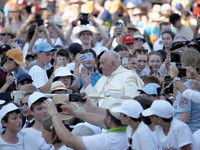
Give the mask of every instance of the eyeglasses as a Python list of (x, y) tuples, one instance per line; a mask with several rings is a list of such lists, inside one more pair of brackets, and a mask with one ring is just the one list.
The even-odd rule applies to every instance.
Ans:
[(4, 36), (9, 34), (0, 34), (3, 36)]
[(148, 50), (146, 49), (136, 49), (137, 54), (138, 53), (143, 53), (141, 52), (145, 53), (148, 53)]
[(88, 36), (91, 36), (91, 33), (81, 33), (80, 36), (86, 36), (84, 35)]
[(60, 76), (59, 78), (60, 80), (65, 79), (71, 79), (73, 77), (69, 76)]
[(130, 145), (128, 148), (128, 150), (132, 150), (132, 138), (128, 138), (128, 142)]

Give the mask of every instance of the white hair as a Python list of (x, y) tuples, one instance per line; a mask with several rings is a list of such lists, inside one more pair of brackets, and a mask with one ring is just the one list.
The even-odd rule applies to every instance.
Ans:
[(108, 54), (109, 58), (110, 59), (118, 64), (119, 63), (120, 65), (120, 54), (114, 51), (106, 51), (108, 52), (104, 52)]

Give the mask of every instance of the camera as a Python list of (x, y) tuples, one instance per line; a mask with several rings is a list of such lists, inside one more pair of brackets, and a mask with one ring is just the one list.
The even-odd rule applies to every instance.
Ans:
[(85, 102), (86, 100), (82, 98), (86, 95), (84, 94), (69, 94), (69, 102)]
[(84, 13), (81, 13), (82, 17), (83, 16), (81, 20), (80, 18), (81, 25), (85, 25), (89, 24), (88, 19), (88, 14)]
[(58, 112), (62, 112), (62, 110), (61, 105), (63, 104), (55, 104), (56, 107)]
[[(164, 91), (165, 94), (173, 93), (173, 84), (171, 83), (173, 79), (170, 76), (165, 76), (164, 81), (165, 81), (164, 88), (166, 89)], [(167, 86), (169, 86), (168, 88)], [(170, 84), (170, 85), (169, 85)], [(167, 87), (167, 88), (166, 88)]]

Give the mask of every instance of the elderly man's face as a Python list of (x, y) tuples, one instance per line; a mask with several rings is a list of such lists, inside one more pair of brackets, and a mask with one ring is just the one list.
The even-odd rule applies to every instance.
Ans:
[(103, 75), (107, 76), (106, 77), (111, 75), (112, 71), (112, 61), (109, 59), (108, 54), (105, 53), (101, 56), (100, 61), (100, 68), (102, 69)]

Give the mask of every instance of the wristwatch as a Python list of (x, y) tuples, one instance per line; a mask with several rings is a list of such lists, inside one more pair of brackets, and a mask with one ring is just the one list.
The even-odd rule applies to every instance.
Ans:
[(180, 81), (182, 79), (178, 77), (175, 77), (173, 81), (174, 84), (176, 81)]

